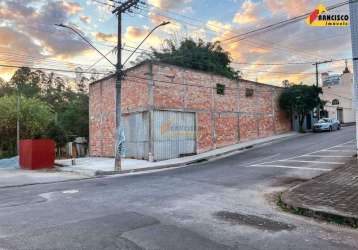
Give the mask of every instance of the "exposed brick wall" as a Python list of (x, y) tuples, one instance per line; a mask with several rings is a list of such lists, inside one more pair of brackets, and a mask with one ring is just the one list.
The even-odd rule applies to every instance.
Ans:
[(237, 113), (225, 113), (221, 114), (217, 113), (215, 115), (215, 146), (217, 147), (221, 147), (238, 143), (239, 139), (238, 138), (238, 122), (239, 122)]
[[(89, 144), (90, 148), (90, 156), (114, 157), (115, 140), (115, 126), (116, 122), (115, 109), (115, 77), (110, 77), (91, 84), (89, 89), (89, 93), (90, 132)], [(122, 81), (122, 113), (128, 113), (148, 109), (148, 65), (142, 65), (144, 66), (134, 68), (127, 72), (127, 78)]]
[(199, 153), (207, 151), (212, 149), (214, 145), (213, 139), (212, 114), (209, 112), (198, 112), (197, 115), (197, 152)]
[(114, 148), (114, 141), (113, 139), (115, 131), (115, 82), (114, 78), (110, 78), (100, 82), (96, 84), (91, 84), (89, 90), (89, 98), (90, 128), (90, 139), (89, 137), (90, 154), (94, 156), (112, 156)]
[[(197, 127), (197, 149), (198, 153), (248, 140), (264, 137), (286, 132), (291, 129), (290, 121), (279, 108), (278, 99), (281, 89), (276, 87), (243, 80), (237, 81), (211, 74), (169, 65), (144, 63), (131, 69), (126, 73), (127, 77), (122, 83), (122, 112), (127, 113), (155, 109), (184, 111), (196, 113)], [(113, 156), (114, 142), (114, 129), (115, 123), (114, 104), (115, 82), (113, 78), (91, 84), (90, 89), (90, 149), (91, 155), (108, 156)], [(225, 85), (225, 95), (217, 94), (216, 87), (217, 83)], [(246, 96), (246, 89), (252, 89), (254, 94), (250, 97)], [(101, 113), (109, 116), (105, 119), (100, 119)]]

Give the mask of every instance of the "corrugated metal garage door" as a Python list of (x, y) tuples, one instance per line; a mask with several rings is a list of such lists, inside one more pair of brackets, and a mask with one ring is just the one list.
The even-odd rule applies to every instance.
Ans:
[(148, 159), (149, 149), (149, 116), (148, 112), (143, 112), (141, 113), (135, 113), (128, 115), (122, 116), (122, 122), (124, 129), (125, 140), (124, 145), (124, 156), (128, 158), (143, 159)]
[(195, 113), (184, 112), (164, 111), (154, 111), (153, 123), (154, 143), (154, 160), (163, 160), (180, 157), (181, 155), (192, 154), (196, 153), (196, 134)]

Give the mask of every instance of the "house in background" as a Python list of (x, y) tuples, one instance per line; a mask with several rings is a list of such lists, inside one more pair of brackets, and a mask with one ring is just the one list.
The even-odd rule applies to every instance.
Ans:
[(355, 122), (354, 96), (353, 75), (348, 68), (347, 63), (346, 62), (346, 67), (342, 74), (329, 75), (328, 73), (322, 73), (322, 88), (323, 92), (322, 99), (327, 102), (325, 106), (325, 117), (334, 118), (338, 119), (342, 123), (350, 123)]

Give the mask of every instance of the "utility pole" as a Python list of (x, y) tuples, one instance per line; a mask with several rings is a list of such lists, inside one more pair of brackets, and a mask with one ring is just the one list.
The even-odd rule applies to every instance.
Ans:
[[(115, 150), (115, 164), (114, 171), (121, 171), (121, 157), (122, 147), (124, 142), (124, 138), (122, 136), (121, 125), (121, 81), (123, 77), (123, 73), (122, 71), (124, 66), (139, 48), (153, 32), (157, 29), (162, 26), (168, 25), (170, 22), (163, 21), (163, 22), (152, 29), (143, 40), (135, 49), (122, 65), (121, 59), (122, 45), (122, 39), (121, 35), (122, 29), (122, 13), (128, 12), (132, 12), (130, 8), (138, 8), (137, 5), (140, 4), (146, 4), (142, 1), (138, 0), (128, 0), (125, 2), (123, 2), (112, 11), (112, 13), (117, 15), (118, 19), (118, 25), (117, 58), (117, 64), (112, 63), (107, 57), (110, 52), (104, 54), (100, 51), (92, 44), (90, 40), (83, 35), (76, 29), (70, 26), (63, 24), (55, 24), (56, 26), (69, 29), (75, 33), (101, 55), (103, 57), (100, 59), (105, 59), (116, 68), (116, 109), (115, 107), (116, 115), (116, 127)], [(88, 68), (89, 69), (96, 65), (100, 60)]]
[(17, 82), (17, 154), (19, 157), (20, 153), (20, 112), (21, 106), (20, 108), (21, 102), (21, 93), (19, 88), (19, 84)]
[[(331, 60), (325, 60), (327, 61), (322, 61), (314, 63), (313, 65), (315, 66), (316, 70), (316, 87), (319, 87), (319, 65), (324, 64), (330, 63), (333, 61)], [(320, 106), (317, 106), (317, 118), (320, 119)]]
[(117, 53), (116, 76), (116, 109), (115, 107), (116, 113), (116, 139), (115, 144), (116, 142), (115, 149), (115, 171), (121, 171), (121, 154), (122, 150), (123, 142), (121, 127), (121, 91), (122, 69), (121, 53), (122, 49), (122, 35), (121, 37), (122, 29), (122, 13), (129, 11), (132, 7), (135, 8), (140, 2), (140, 0), (128, 0), (123, 2), (111, 12), (117, 15), (118, 20), (117, 49)]
[[(355, 97), (354, 99), (355, 103), (356, 121), (356, 137), (358, 134), (358, 2), (356, 1), (350, 1), (349, 8), (350, 6), (350, 17), (351, 35), (352, 51), (353, 55), (353, 59), (354, 81), (354, 93)], [(358, 148), (358, 136), (356, 140), (357, 146), (357, 150)]]
[(325, 60), (327, 61), (323, 61), (317, 62), (313, 64), (316, 68), (316, 85), (318, 88), (319, 84), (319, 70), (318, 66), (322, 64), (332, 63), (331, 62), (333, 61), (331, 60)]

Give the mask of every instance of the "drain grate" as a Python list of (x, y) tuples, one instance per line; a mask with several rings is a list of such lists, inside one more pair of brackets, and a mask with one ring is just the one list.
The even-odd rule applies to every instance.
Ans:
[(215, 217), (226, 222), (230, 223), (234, 225), (245, 225), (253, 227), (262, 230), (274, 231), (274, 232), (286, 230), (292, 230), (296, 227), (295, 226), (285, 223), (253, 215), (250, 215), (237, 213), (226, 211), (219, 211), (214, 214)]

